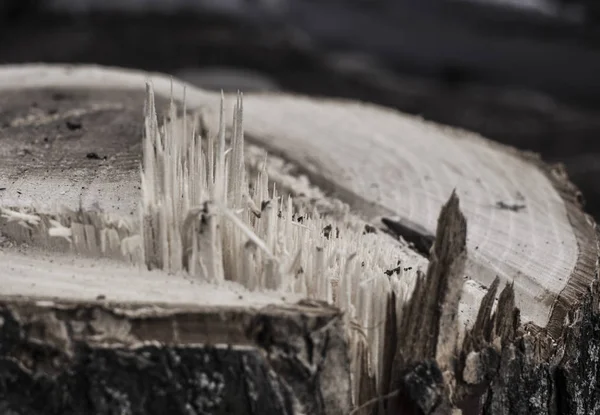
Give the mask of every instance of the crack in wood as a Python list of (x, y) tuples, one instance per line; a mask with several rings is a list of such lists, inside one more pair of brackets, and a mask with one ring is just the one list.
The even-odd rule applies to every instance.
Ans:
[(409, 245), (413, 249), (418, 253), (426, 258), (429, 258), (431, 249), (435, 240), (435, 236), (426, 230), (421, 226), (413, 222), (403, 218), (391, 219), (384, 217), (380, 219), (386, 227), (386, 231), (393, 236), (397, 238), (400, 237), (404, 239)]

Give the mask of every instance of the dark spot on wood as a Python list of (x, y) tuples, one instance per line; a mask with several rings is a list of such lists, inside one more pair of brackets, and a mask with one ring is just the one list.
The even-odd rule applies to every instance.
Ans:
[(443, 375), (437, 363), (434, 359), (428, 359), (410, 366), (394, 374), (394, 386), (392, 389), (398, 391), (398, 394), (389, 400), (387, 408), (389, 414), (446, 414), (451, 413), (449, 402), (445, 392)]
[(400, 237), (406, 241), (413, 250), (427, 258), (429, 257), (429, 253), (435, 239), (434, 235), (430, 233), (421, 226), (404, 219), (393, 220), (388, 218), (382, 218), (381, 221), (387, 228), (388, 233), (397, 238)]
[(6, 190), (6, 187), (0, 187), (0, 191), (2, 191)]
[[(331, 224), (325, 226), (322, 231), (324, 235), (327, 239), (330, 239), (334, 230)], [(339, 229), (336, 225), (335, 232), (335, 237), (336, 239), (339, 238)]]
[(81, 129), (82, 128), (82, 124), (81, 121), (75, 120), (66, 120), (65, 125), (66, 123), (67, 128), (72, 131)]
[(384, 271), (384, 272), (387, 276), (391, 276), (394, 274), (395, 274), (399, 275), (401, 271), (402, 267), (400, 266), (396, 266), (398, 267), (388, 270)]
[(377, 230), (374, 226), (367, 224), (365, 224), (364, 228), (363, 235), (372, 233), (376, 233), (377, 231)]
[[(92, 160), (101, 160), (102, 158), (95, 152), (91, 152), (86, 154), (86, 158)], [(103, 158), (106, 159), (106, 157)]]
[(61, 101), (67, 98), (67, 94), (63, 92), (53, 92), (51, 95), (51, 99), (54, 101)]
[(99, 301), (107, 299), (105, 298), (107, 297), (103, 294), (101, 294), (97, 296), (96, 299), (97, 300)]
[(507, 210), (515, 212), (518, 212), (526, 207), (525, 204), (517, 203), (507, 203), (502, 201), (498, 201), (496, 204), (496, 208), (503, 210)]

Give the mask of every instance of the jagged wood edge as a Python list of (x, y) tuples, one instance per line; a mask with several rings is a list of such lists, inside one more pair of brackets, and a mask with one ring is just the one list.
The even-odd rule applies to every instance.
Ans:
[[(458, 307), (452, 308), (452, 282), (460, 285), (459, 274), (451, 272), (456, 265), (452, 264), (445, 267), (446, 276), (431, 271), (439, 254), (439, 245), (447, 241), (453, 227), (451, 217), (444, 219), (448, 214), (452, 199), (441, 210), (433, 259), (427, 274), (421, 276), (415, 289), (415, 294), (399, 313), (392, 295), (388, 300), (388, 327), (398, 328), (388, 335), (387, 361), (389, 385), (384, 389), (389, 396), (379, 402), (377, 414), (413, 413), (432, 414), (444, 414), (459, 408), (464, 415), (492, 414), (553, 414), (600, 413), (600, 287), (596, 262), (594, 280), (575, 308), (568, 310), (564, 327), (556, 340), (549, 331), (536, 330), (520, 323), (520, 311), (515, 306), (514, 284), (506, 284), (500, 294), (494, 310), (494, 302), (501, 280), (496, 279), (483, 299), (474, 326), (465, 332), (463, 340), (453, 343), (453, 354), (440, 355), (431, 338), (422, 329), (424, 320), (434, 327), (433, 332), (442, 328), (441, 310), (453, 309), (458, 314)], [(572, 211), (584, 218), (576, 192), (562, 174), (555, 178), (572, 196)], [(460, 251), (455, 245), (453, 256), (460, 267)], [(560, 168), (547, 167), (549, 172), (561, 172)], [(442, 337), (436, 337), (437, 345), (445, 344)], [(587, 248), (596, 252), (597, 246)]]
[[(61, 405), (56, 394), (40, 391), (36, 386), (54, 387), (67, 397), (73, 392), (74, 385), (60, 386), (60, 380), (67, 376), (80, 377), (84, 371), (97, 371), (98, 378), (91, 383), (98, 383), (92, 394), (109, 395), (115, 381), (103, 365), (139, 363), (137, 374), (130, 379), (124, 379), (122, 385), (126, 390), (129, 381), (136, 383), (137, 377), (158, 376), (157, 382), (178, 366), (174, 363), (154, 361), (155, 355), (181, 354), (183, 360), (211, 356), (219, 350), (225, 353), (225, 366), (229, 356), (247, 363), (254, 368), (256, 377), (245, 382), (264, 381), (269, 385), (254, 385), (259, 388), (268, 387), (266, 392), (273, 400), (272, 407), (248, 408), (248, 414), (273, 413), (297, 414), (299, 407), (316, 414), (348, 414), (350, 402), (350, 377), (343, 318), (339, 310), (320, 302), (304, 302), (283, 306), (268, 306), (261, 308), (183, 306), (176, 308), (150, 304), (131, 305), (98, 301), (86, 302), (49, 300), (33, 302), (26, 298), (0, 298), (0, 344), (2, 367), (0, 378), (12, 376), (33, 387), (15, 395), (44, 397), (45, 404)], [(139, 408), (144, 398), (130, 391), (128, 405)], [(188, 395), (204, 396), (203, 385), (192, 383)], [(191, 366), (188, 373), (174, 375), (173, 382), (186, 382), (195, 369)], [(22, 413), (31, 413), (36, 402), (23, 402)], [(249, 395), (239, 398), (260, 403), (260, 395), (253, 396), (248, 385)], [(5, 404), (20, 399), (13, 394), (11, 400), (4, 400)], [(96, 362), (91, 356), (95, 354), (103, 355)], [(145, 353), (153, 358), (144, 363)], [(74, 400), (80, 405), (86, 401)]]

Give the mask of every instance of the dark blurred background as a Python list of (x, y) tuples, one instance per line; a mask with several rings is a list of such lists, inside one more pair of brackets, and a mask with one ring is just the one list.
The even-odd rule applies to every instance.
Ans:
[(600, 219), (600, 139), (600, 0), (45, 0), (0, 0), (0, 63), (46, 62), (103, 64), (170, 73), (207, 88), (250, 91), (279, 90), (315, 95), (354, 98), (389, 106), (442, 123), (463, 127), (504, 143), (541, 153), (548, 162), (564, 162), (572, 179), (584, 193), (588, 211)]

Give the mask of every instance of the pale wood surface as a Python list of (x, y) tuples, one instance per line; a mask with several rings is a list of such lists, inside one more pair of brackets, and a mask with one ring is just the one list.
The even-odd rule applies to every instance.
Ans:
[[(572, 218), (574, 207), (566, 201), (546, 172), (531, 160), (511, 150), (481, 139), (477, 135), (428, 123), (411, 116), (369, 105), (280, 96), (249, 96), (246, 100), (246, 132), (267, 147), (305, 168), (316, 183), (333, 192), (366, 215), (396, 215), (410, 220), (434, 232), (439, 209), (455, 188), (467, 219), (469, 260), (465, 271), (471, 280), (465, 287), (484, 293), (497, 275), (505, 282), (514, 281), (517, 305), (522, 311), (523, 320), (545, 328), (549, 322), (559, 294), (571, 304), (583, 293), (593, 278), (595, 241), (590, 220), (587, 224), (579, 211), (577, 219)], [(578, 293), (564, 292), (572, 277), (586, 280)], [(524, 206), (517, 211), (499, 208), (498, 204)]]
[[(524, 322), (531, 321), (539, 326), (554, 329), (562, 324), (563, 313), (552, 314), (556, 308), (567, 309), (581, 296), (593, 278), (595, 244), (592, 225), (578, 208), (574, 191), (537, 162), (465, 132), (437, 126), (391, 110), (357, 103), (274, 95), (249, 95), (244, 100), (244, 125), (250, 139), (293, 162), (324, 190), (331, 192), (366, 217), (395, 216), (407, 218), (433, 233), (439, 209), (455, 188), (468, 223), (466, 282), (461, 309), (466, 316), (473, 316), (486, 289), (497, 275), (504, 281), (515, 283), (516, 305), (521, 308)], [(140, 179), (134, 163), (114, 163), (106, 170), (115, 180), (101, 180), (89, 169), (55, 171), (41, 181), (39, 173), (31, 174), (5, 162), (7, 155), (5, 149), (0, 154), (0, 177), (11, 177), (11, 187), (0, 193), (0, 203), (6, 206), (34, 204), (39, 207), (52, 208), (58, 202), (76, 207), (81, 199), (87, 205), (128, 212), (135, 206), (138, 192), (127, 190)], [(120, 89), (127, 91), (141, 91), (146, 80), (151, 79), (157, 96), (168, 97), (171, 91), (171, 78), (159, 75), (91, 67), (14, 66), (0, 69), (0, 90), (53, 87), (58, 88)], [(208, 127), (216, 125), (219, 96), (187, 86), (186, 101), (189, 108), (200, 108)], [(124, 159), (140, 149), (134, 143), (122, 149)], [(497, 208), (498, 203), (525, 205), (517, 211)], [(176, 96), (180, 95), (183, 84), (173, 81)], [(82, 192), (80, 183), (88, 184)], [(4, 137), (3, 149), (8, 148)]]
[(54, 300), (58, 299), (81, 302), (95, 301), (128, 304), (153, 304), (160, 307), (190, 307), (201, 305), (208, 307), (232, 307), (259, 308), (269, 305), (281, 305), (293, 303), (302, 300), (300, 296), (288, 293), (284, 294), (277, 292), (250, 292), (240, 285), (233, 282), (218, 286), (201, 282), (182, 275), (169, 275), (164, 272), (133, 269), (111, 259), (94, 259), (52, 252), (41, 252), (30, 248), (24, 252), (20, 252), (16, 249), (5, 249), (0, 252), (0, 271), (2, 286), (0, 292), (3, 298), (33, 298), (37, 300)]

